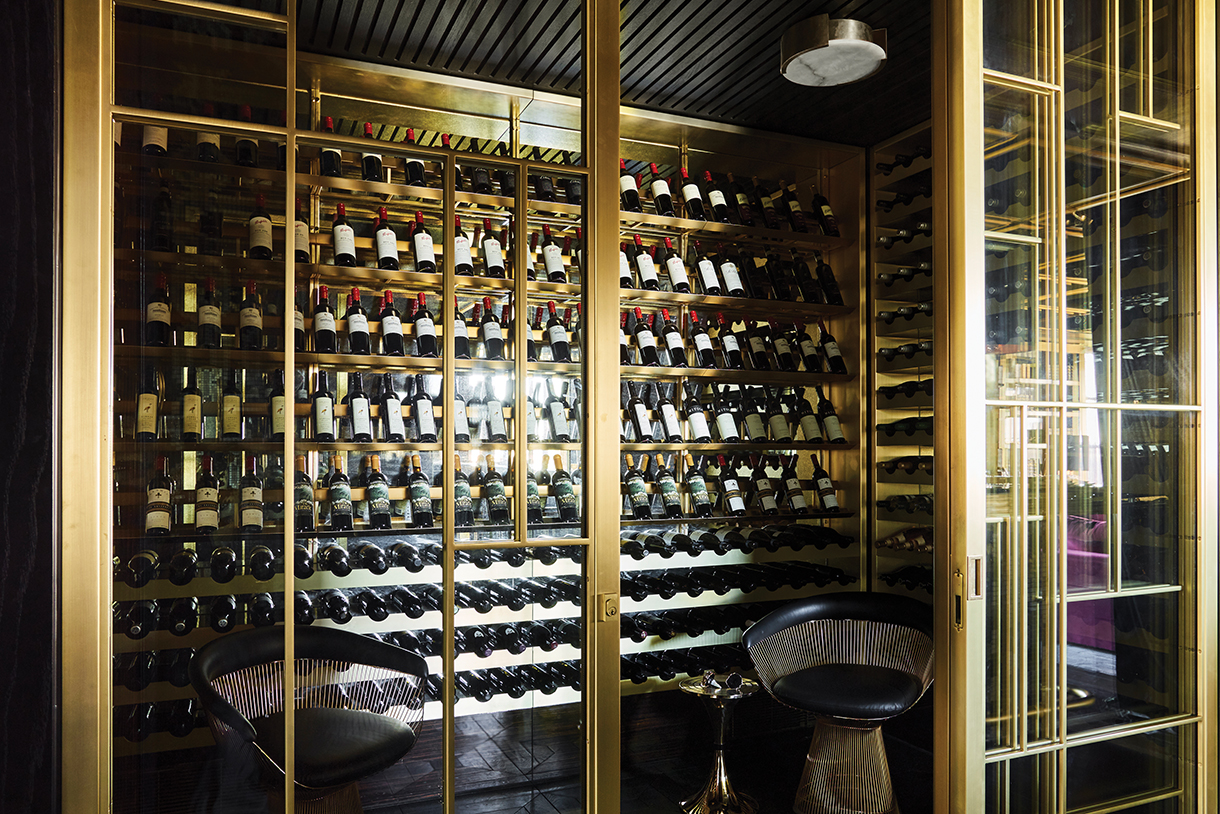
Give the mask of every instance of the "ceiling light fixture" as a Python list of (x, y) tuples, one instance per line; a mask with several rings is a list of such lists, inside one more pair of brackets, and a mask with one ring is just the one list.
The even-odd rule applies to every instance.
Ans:
[(781, 39), (781, 72), (785, 78), (798, 84), (813, 86), (832, 86), (852, 83), (873, 75), (883, 67), (887, 58), (886, 29), (873, 30), (870, 26), (856, 20), (842, 19), (830, 20), (826, 13), (800, 21), (786, 30)]

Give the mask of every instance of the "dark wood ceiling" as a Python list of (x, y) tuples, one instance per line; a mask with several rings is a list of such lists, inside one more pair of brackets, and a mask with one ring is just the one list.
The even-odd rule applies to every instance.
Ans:
[[(931, 110), (930, 1), (924, 0), (706, 0), (699, 2), (621, 1), (622, 100), (626, 105), (854, 145), (871, 145), (930, 118)], [(580, 93), (581, 3), (573, 0), (303, 0), (299, 4), (299, 43), (304, 50), (375, 63), (437, 72), (564, 94)], [(878, 75), (853, 85), (826, 89), (801, 87), (786, 81), (779, 74), (779, 40), (791, 23), (818, 13), (857, 19), (888, 31), (890, 61)]]

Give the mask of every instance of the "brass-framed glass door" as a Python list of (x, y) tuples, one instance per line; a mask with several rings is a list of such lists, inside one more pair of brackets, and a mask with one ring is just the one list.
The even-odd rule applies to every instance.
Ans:
[(940, 112), (942, 150), (956, 160), (942, 184), (952, 198), (939, 213), (952, 237), (946, 297), (957, 312), (949, 361), (954, 374), (949, 400), (960, 437), (974, 440), (978, 449), (956, 452), (966, 477), (953, 482), (951, 499), (961, 516), (941, 568), (962, 581), (947, 618), (949, 685), (968, 715), (951, 721), (955, 757), (964, 761), (962, 792), (942, 796), (985, 811), (1202, 811), (1214, 809), (1214, 666), (1203, 662), (1215, 641), (1215, 386), (1215, 278), (1214, 5), (1184, 2), (983, 2), (940, 4), (941, 20), (966, 32), (938, 61), (954, 91)]

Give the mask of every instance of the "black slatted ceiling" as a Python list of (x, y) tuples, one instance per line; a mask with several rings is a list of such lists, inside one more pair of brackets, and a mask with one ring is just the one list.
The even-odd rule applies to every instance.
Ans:
[[(655, 0), (623, 0), (621, 6), (622, 100), (631, 106), (849, 144), (870, 145), (926, 120), (931, 114), (930, 5), (926, 0), (709, 0), (698, 2), (659, 2)], [(299, 4), (299, 41), (304, 50), (369, 62), (436, 72), (571, 95), (580, 92), (581, 3), (573, 0), (303, 0)], [(890, 59), (884, 71), (866, 81), (837, 88), (806, 88), (784, 81), (778, 72), (780, 36), (790, 24), (817, 13), (857, 19), (888, 31)]]

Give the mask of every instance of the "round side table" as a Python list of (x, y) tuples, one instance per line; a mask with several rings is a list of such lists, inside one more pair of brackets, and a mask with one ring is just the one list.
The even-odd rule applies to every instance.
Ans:
[[(727, 772), (724, 756), (729, 733), (732, 711), (738, 701), (759, 691), (760, 687), (756, 681), (745, 678), (739, 688), (705, 686), (701, 676), (680, 681), (680, 690), (703, 698), (713, 725), (713, 765), (711, 775), (701, 791), (679, 804), (685, 814), (755, 814), (758, 806), (754, 800), (733, 790)], [(717, 675), (718, 682), (722, 682), (725, 676)]]

